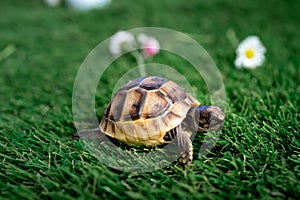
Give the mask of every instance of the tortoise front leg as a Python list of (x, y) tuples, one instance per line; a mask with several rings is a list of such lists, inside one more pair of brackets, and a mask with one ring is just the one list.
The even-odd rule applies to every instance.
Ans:
[(180, 128), (176, 129), (178, 130), (176, 135), (174, 139), (175, 139), (175, 143), (177, 144), (179, 153), (180, 154), (179, 161), (181, 163), (185, 165), (189, 165), (192, 163), (193, 157), (193, 147), (192, 142), (190, 138), (191, 135), (187, 132), (184, 131)]

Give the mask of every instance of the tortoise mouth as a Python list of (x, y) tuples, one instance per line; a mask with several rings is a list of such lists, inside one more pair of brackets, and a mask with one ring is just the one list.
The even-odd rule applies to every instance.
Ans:
[(202, 132), (215, 131), (221, 130), (223, 126), (223, 120), (212, 120), (209, 122), (204, 124), (200, 122), (199, 123), (198, 132)]

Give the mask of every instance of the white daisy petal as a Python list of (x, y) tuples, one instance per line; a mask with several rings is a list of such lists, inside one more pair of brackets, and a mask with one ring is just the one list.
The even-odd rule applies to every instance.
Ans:
[(134, 37), (131, 33), (124, 31), (120, 31), (111, 37), (109, 45), (109, 49), (110, 53), (114, 56), (118, 56), (123, 53), (121, 52), (128, 51), (134, 47), (135, 45), (135, 41)]
[(237, 57), (235, 60), (235, 62), (234, 62), (236, 67), (241, 68), (242, 66), (242, 61), (241, 57)]
[(141, 33), (137, 35), (137, 39), (141, 44), (145, 44), (143, 43), (147, 42), (147, 40), (148, 36), (142, 33)]

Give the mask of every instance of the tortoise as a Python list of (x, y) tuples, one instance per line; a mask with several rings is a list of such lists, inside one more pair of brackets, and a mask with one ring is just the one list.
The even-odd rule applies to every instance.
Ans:
[(221, 108), (214, 106), (200, 106), (200, 103), (185, 90), (174, 82), (165, 78), (154, 76), (142, 77), (130, 81), (121, 87), (116, 93), (111, 101), (106, 108), (102, 119), (98, 128), (91, 130), (82, 130), (73, 135), (77, 138), (83, 136), (97, 138), (107, 135), (118, 140), (127, 144), (151, 146), (157, 145), (161, 145), (175, 141), (180, 155), (179, 162), (188, 165), (192, 164), (193, 154), (193, 148), (191, 138), (191, 134), (195, 132), (206, 132), (212, 130), (218, 130), (222, 127), (225, 116)]

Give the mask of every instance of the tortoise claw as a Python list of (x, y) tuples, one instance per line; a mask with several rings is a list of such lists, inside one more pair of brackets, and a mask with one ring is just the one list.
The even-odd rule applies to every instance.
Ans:
[(193, 147), (191, 144), (188, 149), (185, 151), (180, 153), (179, 162), (183, 164), (188, 166), (191, 165), (193, 158)]

